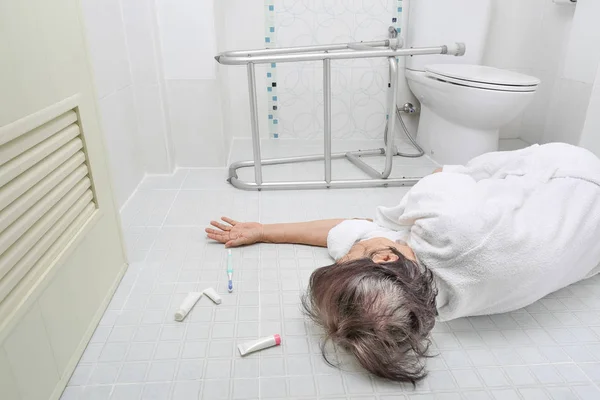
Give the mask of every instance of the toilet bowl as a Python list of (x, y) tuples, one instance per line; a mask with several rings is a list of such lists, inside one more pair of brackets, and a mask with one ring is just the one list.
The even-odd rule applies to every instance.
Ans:
[(440, 55), (415, 56), (406, 58), (405, 75), (411, 90), (421, 103), (421, 111), (417, 140), (430, 157), (441, 164), (464, 164), (474, 157), (498, 149), (499, 130), (522, 112), (532, 100), (540, 82), (537, 78), (505, 70), (482, 66), (488, 44), (486, 40), (491, 22), (492, 0), (405, 0), (404, 5), (407, 10), (407, 27), (403, 30), (405, 48), (426, 46), (432, 43), (457, 42), (465, 43), (467, 52), (461, 57), (451, 57)]
[(434, 64), (425, 66), (424, 71), (406, 69), (405, 74), (410, 88), (421, 104), (421, 113), (417, 135), (417, 141), (428, 155), (441, 164), (464, 164), (474, 157), (498, 149), (499, 130), (518, 116), (532, 100), (540, 80), (534, 77), (506, 70), (477, 65), (459, 64)]

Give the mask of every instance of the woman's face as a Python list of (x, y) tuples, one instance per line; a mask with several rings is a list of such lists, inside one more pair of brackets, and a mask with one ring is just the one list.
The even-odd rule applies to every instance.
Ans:
[(406, 255), (405, 252), (408, 247), (400, 245), (393, 241), (386, 238), (373, 238), (358, 242), (351, 248), (347, 255), (343, 257), (340, 261), (348, 261), (367, 257), (371, 257), (374, 262), (379, 263), (398, 261), (398, 256), (391, 251), (389, 247), (394, 248)]

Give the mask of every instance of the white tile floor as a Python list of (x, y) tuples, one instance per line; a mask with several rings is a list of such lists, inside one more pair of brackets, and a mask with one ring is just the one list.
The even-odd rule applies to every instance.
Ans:
[[(131, 264), (61, 399), (80, 399), (287, 399), (478, 400), (600, 399), (600, 279), (592, 279), (566, 288), (527, 308), (509, 314), (463, 319), (437, 325), (433, 335), (436, 357), (429, 360), (430, 376), (416, 387), (385, 382), (367, 375), (341, 354), (343, 370), (328, 367), (320, 357), (319, 332), (300, 315), (299, 296), (313, 268), (331, 263), (324, 249), (287, 245), (261, 245), (233, 250), (236, 289), (233, 294), (226, 293), (225, 252), (221, 245), (207, 242), (203, 230), (210, 219), (226, 215), (242, 220), (289, 221), (331, 217), (369, 217), (377, 205), (397, 203), (407, 188), (287, 192), (244, 192), (233, 189), (225, 183), (225, 169), (207, 170), (181, 170), (169, 177), (147, 177), (123, 212), (122, 217)], [(188, 292), (212, 286), (223, 295), (223, 303), (217, 306), (203, 297), (183, 323), (173, 322), (173, 312)], [(236, 343), (275, 333), (282, 334), (283, 345), (242, 358), (236, 353)], [(431, 170), (434, 165), (419, 159), (407, 171)], [(289, 173), (310, 173), (310, 168), (290, 169)]]

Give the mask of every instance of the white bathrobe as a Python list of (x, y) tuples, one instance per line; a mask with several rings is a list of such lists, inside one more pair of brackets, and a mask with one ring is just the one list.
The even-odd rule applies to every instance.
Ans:
[(545, 145), (535, 145), (519, 151), (489, 153), (476, 158), (465, 166), (444, 166), (443, 172), (425, 177), (412, 188), (396, 207), (379, 207), (373, 223), (366, 221), (345, 221), (330, 231), (327, 244), (333, 258), (339, 259), (358, 241), (374, 237), (385, 237), (408, 244), (413, 250), (419, 262), (432, 270), (438, 290), (437, 305), (440, 321), (462, 317), (507, 312), (524, 307), (552, 292), (600, 272), (600, 160), (587, 150), (565, 144), (553, 143)]

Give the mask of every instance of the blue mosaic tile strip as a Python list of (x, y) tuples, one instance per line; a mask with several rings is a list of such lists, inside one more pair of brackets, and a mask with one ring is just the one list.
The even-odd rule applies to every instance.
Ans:
[(392, 24), (396, 29), (397, 33), (398, 31), (398, 35), (402, 35), (402, 28), (401, 24), (402, 20), (403, 4), (403, 0), (398, 0), (396, 1), (396, 5), (395, 12), (392, 14), (395, 15), (392, 19)]
[[(271, 138), (279, 138), (279, 127), (278, 123), (279, 119), (277, 88), (277, 67), (276, 63), (272, 63), (268, 66), (266, 74), (267, 82), (266, 88), (268, 93), (268, 118), (269, 134)], [(264, 6), (265, 8), (265, 48), (276, 48), (276, 26), (275, 22), (276, 16), (274, 0), (265, 0)]]
[[(402, 34), (402, 20), (403, 4), (403, 0), (396, 0), (396, 3), (395, 8), (392, 13), (393, 17), (392, 18), (392, 25), (396, 30), (398, 33), (399, 38)], [(389, 114), (386, 114), (386, 120), (389, 120)], [(397, 57), (397, 60), (399, 60), (399, 57)]]

